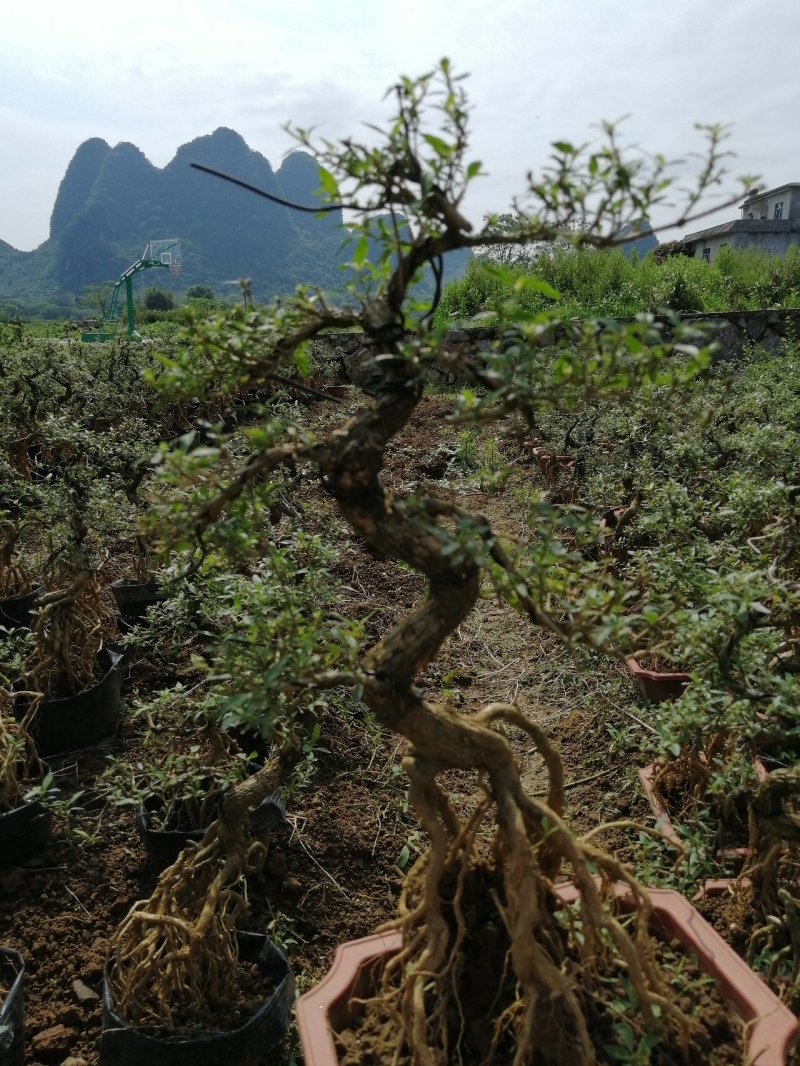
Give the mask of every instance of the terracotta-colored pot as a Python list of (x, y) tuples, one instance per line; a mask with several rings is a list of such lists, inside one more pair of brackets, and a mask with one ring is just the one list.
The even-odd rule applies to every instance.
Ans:
[(691, 680), (691, 675), (684, 672), (665, 672), (647, 669), (641, 666), (634, 658), (630, 657), (625, 660), (630, 674), (637, 684), (643, 697), (648, 701), (657, 703), (678, 700)]
[(707, 879), (697, 891), (693, 897), (692, 902), (697, 902), (703, 899), (718, 897), (734, 890), (734, 888), (748, 888), (751, 884), (750, 878), (746, 877), (740, 877), (738, 878), (725, 878)]
[[(727, 999), (748, 1026), (748, 1061), (764, 1066), (782, 1066), (800, 1034), (800, 1023), (750, 968), (703, 918), (687, 899), (672, 890), (652, 889), (649, 893), (653, 906), (652, 931), (666, 939), (677, 939), (696, 956), (701, 969), (714, 978), (722, 995)], [(394, 931), (368, 937), (342, 945), (338, 949), (331, 969), (317, 986), (296, 1001), (296, 1019), (304, 1055), (305, 1066), (337, 1066), (339, 1060), (332, 1033), (347, 1028), (359, 1009), (350, 1000), (363, 997), (373, 990), (385, 960), (401, 948), (401, 933)], [(630, 912), (636, 906), (627, 886), (620, 883), (614, 888), (620, 910)], [(580, 893), (572, 883), (556, 887), (558, 898), (564, 904), (574, 901)]]
[(384, 933), (379, 933), (339, 945), (331, 967), (318, 985), (297, 999), (295, 1006), (295, 1014), (306, 1066), (338, 1066), (338, 1056), (332, 1033), (348, 1026), (357, 1013), (357, 1008), (350, 1001), (365, 994), (375, 987), (387, 959), (398, 952), (402, 945), (402, 934), (398, 930)]
[(577, 463), (575, 458), (568, 454), (554, 454), (541, 447), (526, 445), (537, 464), (543, 476), (552, 477), (560, 470), (571, 472), (575, 470)]
[[(679, 848), (683, 846), (670, 815), (655, 785), (655, 779), (657, 775), (657, 766), (655, 762), (637, 771), (639, 779), (651, 809), (656, 820), (656, 825), (667, 842)], [(740, 864), (749, 854), (749, 849), (745, 847), (724, 849), (717, 853), (717, 859), (731, 859)], [(767, 775), (766, 767), (757, 759), (754, 764), (754, 769), (760, 781), (765, 780)]]

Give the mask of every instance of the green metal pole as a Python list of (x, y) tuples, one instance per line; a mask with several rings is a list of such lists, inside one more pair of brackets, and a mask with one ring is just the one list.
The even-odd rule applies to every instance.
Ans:
[(127, 331), (129, 337), (134, 333), (134, 307), (132, 281), (132, 273), (126, 279), (127, 324)]

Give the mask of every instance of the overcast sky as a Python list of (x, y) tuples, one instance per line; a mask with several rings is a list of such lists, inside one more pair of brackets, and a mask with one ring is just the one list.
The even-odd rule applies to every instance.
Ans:
[(693, 123), (732, 123), (729, 192), (736, 193), (738, 174), (758, 174), (769, 187), (800, 180), (800, 0), (455, 0), (141, 0), (117, 4), (92, 0), (9, 0), (0, 27), (0, 238), (25, 251), (36, 247), (48, 237), (50, 215), (61, 178), (80, 143), (91, 137), (134, 142), (157, 167), (166, 166), (179, 146), (222, 125), (235, 129), (276, 168), (293, 143), (280, 126), (289, 119), (331, 138), (358, 133), (362, 121), (379, 122), (386, 111), (382, 93), (400, 74), (419, 75), (447, 54), (457, 72), (469, 72), (474, 154), (490, 174), (476, 183), (465, 212), (477, 222), (489, 211), (502, 211), (523, 187), (526, 171), (543, 166), (554, 138), (582, 142), (596, 137), (596, 123), (631, 115), (622, 127), (628, 139), (646, 149), (679, 158), (703, 146)]

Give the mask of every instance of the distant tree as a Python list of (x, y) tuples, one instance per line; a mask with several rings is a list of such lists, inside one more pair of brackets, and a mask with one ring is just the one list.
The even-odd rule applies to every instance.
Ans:
[(215, 298), (215, 294), (212, 288), (206, 285), (197, 284), (188, 288), (186, 292), (186, 298), (189, 300), (204, 300), (213, 301)]
[[(487, 244), (474, 252), (475, 257), (504, 267), (515, 266), (530, 266), (542, 252), (551, 252), (557, 247), (568, 247), (572, 244), (566, 234), (573, 231), (577, 236), (583, 231), (584, 221), (581, 217), (568, 221), (558, 235), (551, 239), (531, 241), (527, 240), (524, 217), (510, 213), (502, 213), (497, 215), (484, 216), (486, 235), (498, 234), (498, 244)], [(520, 242), (514, 242), (513, 238), (516, 233), (520, 234)]]
[(154, 287), (144, 290), (142, 301), (143, 305), (146, 310), (157, 311), (165, 311), (172, 310), (175, 305), (173, 295), (169, 292)]
[(102, 319), (108, 302), (115, 285), (115, 281), (111, 280), (107, 280), (97, 284), (84, 286), (82, 297), (83, 303), (87, 306)]

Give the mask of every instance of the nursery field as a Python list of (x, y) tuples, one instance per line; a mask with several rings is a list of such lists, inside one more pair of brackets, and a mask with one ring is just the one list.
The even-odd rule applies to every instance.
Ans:
[[(352, 642), (362, 655), (406, 616), (425, 594), (421, 576), (353, 535), (324, 486), (297, 466), (275, 491), (249, 499), (246, 543), (235, 545), (224, 527), (201, 561), (190, 545), (186, 514), (203, 506), (265, 428), (288, 421), (318, 440), (375, 400), (348, 385), (332, 388), (321, 378), (235, 400), (213, 395), (191, 405), (165, 402), (146, 379), (162, 372), (164, 351), (121, 344), (97, 347), (34, 341), (2, 351), (3, 603), (38, 587), (40, 610), (19, 627), (6, 614), (2, 648), (5, 812), (49, 791), (55, 817), (50, 839), (26, 853), (4, 853), (0, 879), (0, 942), (25, 958), (26, 1063), (97, 1062), (103, 971), (132, 905), (152, 894), (159, 869), (136, 829), (142, 801), (202, 828), (247, 759), (269, 757), (261, 699), (297, 699), (264, 680), (267, 664), (301, 671), (332, 652), (309, 639), (310, 620), (321, 618), (340, 662)], [(535, 441), (525, 426), (485, 427), (448, 422), (456, 394), (431, 385), (387, 451), (381, 482), (397, 499), (430, 496), (486, 519), (522, 568), (535, 559), (549, 574), (543, 600), (562, 621), (578, 602), (605, 631), (596, 649), (585, 648), (507, 606), (490, 573), (473, 613), (457, 627), (417, 681), (426, 700), (446, 702), (468, 717), (490, 703), (510, 704), (543, 729), (564, 760), (565, 817), (578, 835), (612, 822), (598, 839), (650, 885), (670, 885), (691, 896), (706, 879), (735, 872), (729, 848), (782, 849), (774, 877), (794, 852), (770, 819), (759, 840), (753, 751), (772, 769), (791, 767), (796, 743), (795, 630), (797, 352), (775, 359), (754, 354), (711, 371), (701, 385), (571, 417), (543, 418)], [(300, 750), (280, 786), (284, 815), (274, 805), (264, 866), (245, 873), (247, 908), (239, 926), (267, 934), (287, 955), (300, 993), (326, 972), (338, 944), (367, 934), (396, 915), (402, 880), (425, 849), (425, 835), (409, 807), (405, 741), (382, 727), (351, 684), (305, 692)], [(119, 718), (93, 744), (56, 742), (47, 781), (14, 722), (14, 685), (66, 695), (95, 683), (104, 668), (91, 663), (102, 644), (121, 649)], [(688, 685), (679, 702), (646, 703), (618, 649), (650, 646), (644, 664), (686, 670)], [(780, 913), (756, 943), (756, 962), (794, 1006), (791, 916)], [(656, 824), (635, 771), (656, 758), (667, 767), (681, 852), (646, 833)], [(530, 737), (509, 732), (523, 787), (534, 797), (548, 792), (547, 768)], [(756, 932), (765, 921), (739, 890), (735, 919), (717, 902), (711, 916), (742, 953), (749, 949), (740, 918)], [(114, 582), (155, 578), (164, 598), (136, 616), (112, 595)], [(478, 774), (453, 768), (444, 774), (453, 808), (468, 820), (480, 794)], [(263, 1061), (303, 1061), (292, 1031)]]
[[(315, 156), (325, 197), (355, 213), (343, 301), (304, 287), (264, 308), (245, 305), (189, 314), (183, 330), (142, 344), (31, 337), (19, 322), (0, 351), (0, 1065), (123, 1066), (301, 1063), (307, 1066), (559, 1066), (787, 1063), (800, 1034), (800, 901), (798, 890), (800, 703), (800, 349), (723, 355), (703, 323), (641, 312), (628, 320), (569, 317), (527, 299), (559, 297), (547, 280), (511, 271), (488, 272), (503, 283), (462, 315), (490, 313), (497, 328), (450, 343), (437, 317), (446, 252), (569, 240), (576, 254), (554, 259), (569, 273), (664, 198), (670, 164), (660, 154), (634, 157), (605, 123), (599, 147), (560, 142), (506, 229), (495, 215), (476, 233), (458, 208), (483, 164), (469, 157), (469, 102), (446, 58), (432, 72), (393, 86), (396, 115), (376, 146), (293, 136)], [(712, 125), (683, 213), (721, 182), (724, 128)], [(419, 301), (413, 286), (426, 268), (435, 280), (433, 300)]]

